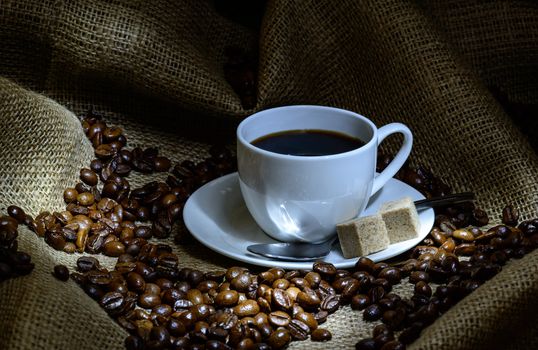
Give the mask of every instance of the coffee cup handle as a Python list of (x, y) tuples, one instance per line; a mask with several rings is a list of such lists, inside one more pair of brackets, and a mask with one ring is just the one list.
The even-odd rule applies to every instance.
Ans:
[(404, 137), (403, 143), (396, 155), (386, 168), (374, 178), (371, 195), (375, 194), (378, 191), (384, 186), (386, 182), (394, 176), (404, 164), (410, 154), (412, 148), (413, 138), (412, 134), (409, 128), (403, 124), (399, 123), (390, 123), (378, 129), (378, 146), (388, 136), (395, 133), (401, 133)]

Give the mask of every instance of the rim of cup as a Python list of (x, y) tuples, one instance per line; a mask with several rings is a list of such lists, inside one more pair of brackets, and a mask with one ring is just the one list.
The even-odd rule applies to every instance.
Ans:
[[(249, 116), (242, 121), (237, 128), (236, 137), (241, 144), (250, 150), (268, 156), (284, 159), (289, 159), (307, 161), (313, 161), (325, 158), (338, 158), (350, 156), (356, 153), (359, 153), (371, 147), (376, 147), (377, 132), (377, 128), (373, 122), (367, 118), (359, 114), (349, 110), (333, 107), (317, 105), (290, 105), (266, 109), (255, 113)], [(366, 142), (356, 135), (350, 135), (341, 131), (328, 128), (323, 128), (285, 129), (264, 134), (251, 141), (246, 140), (243, 134), (245, 128), (258, 119), (266, 117), (267, 114), (276, 112), (275, 111), (289, 109), (292, 114), (293, 109), (308, 109), (322, 111), (326, 111), (330, 113), (336, 112), (341, 115), (347, 115), (347, 116), (361, 121), (369, 126), (370, 130), (370, 139)], [(307, 156), (284, 154), (265, 150), (252, 144), (252, 141), (270, 134), (280, 132), (292, 131), (294, 130), (326, 130), (339, 132), (358, 139), (365, 143), (365, 144), (353, 150), (329, 155)]]

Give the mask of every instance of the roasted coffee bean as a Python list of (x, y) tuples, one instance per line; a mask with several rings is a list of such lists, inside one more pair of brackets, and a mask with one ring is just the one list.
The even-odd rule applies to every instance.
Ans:
[(103, 295), (99, 302), (102, 307), (108, 312), (113, 312), (117, 310), (122, 307), (125, 301), (124, 297), (121, 293), (115, 292), (110, 292)]
[(337, 270), (334, 265), (329, 263), (323, 262), (314, 262), (312, 270), (317, 273), (318, 273), (326, 279), (331, 281), (336, 274)]
[(237, 291), (233, 290), (225, 290), (227, 291), (222, 291), (218, 293), (215, 299), (215, 303), (219, 306), (223, 306), (227, 307), (236, 305), (239, 299), (239, 294)]
[(96, 285), (102, 286), (103, 285), (107, 285), (112, 281), (111, 276), (109, 272), (105, 270), (106, 271), (90, 270), (92, 271), (88, 271), (85, 275), (89, 283)]
[(64, 247), (66, 242), (61, 232), (61, 230), (57, 229), (59, 230), (47, 231), (45, 234), (45, 242), (52, 247), (57, 250), (63, 250)]
[(385, 290), (383, 287), (379, 286), (375, 286), (369, 290), (368, 295), (369, 298), (371, 303), (374, 304), (376, 303), (383, 298), (385, 294)]
[(380, 308), (377, 304), (372, 304), (370, 305), (364, 309), (363, 314), (363, 318), (367, 321), (374, 321), (380, 319), (382, 315), (382, 312)]
[(66, 244), (64, 246), (63, 250), (65, 253), (72, 254), (77, 250), (77, 248), (75, 244), (71, 242), (66, 242)]
[(455, 255), (460, 256), (469, 256), (473, 255), (476, 252), (477, 248), (475, 244), (471, 243), (462, 243), (455, 247), (454, 252)]
[(99, 261), (95, 258), (90, 256), (82, 256), (77, 259), (77, 270), (81, 272), (87, 272), (91, 270), (97, 269), (101, 268), (100, 267)]
[(134, 229), (134, 236), (140, 238), (148, 239), (152, 237), (152, 232), (151, 227), (142, 225), (138, 226)]
[(136, 292), (141, 292), (145, 291), (146, 283), (143, 277), (139, 274), (135, 272), (129, 272), (127, 275), (126, 280), (130, 290), (132, 290)]
[(384, 344), (381, 348), (381, 350), (405, 350), (405, 348), (406, 348), (404, 344), (397, 340), (391, 340)]
[(358, 294), (354, 296), (353, 296), (351, 300), (351, 308), (355, 310), (362, 310), (369, 306), (371, 303), (370, 299), (367, 295), (363, 294)]
[(26, 215), (26, 214), (23, 209), (17, 206), (11, 205), (12, 206), (8, 206), (7, 211), (8, 215), (13, 218), (20, 224), (21, 224), (25, 221)]
[(321, 310), (327, 311), (327, 312), (331, 314), (335, 312), (339, 308), (340, 304), (340, 297), (336, 295), (328, 295), (327, 297), (323, 299), (320, 305)]
[(318, 328), (313, 331), (312, 330), (311, 339), (313, 341), (319, 342), (328, 341), (332, 339), (332, 335), (330, 331), (326, 329), (322, 328)]
[(233, 311), (238, 317), (255, 316), (260, 310), (259, 306), (256, 301), (252, 300), (247, 300), (237, 305), (233, 308)]
[(386, 267), (379, 272), (378, 277), (379, 278), (383, 278), (387, 280), (392, 284), (396, 284), (400, 282), (401, 278), (400, 270), (398, 268), (394, 267)]
[(465, 229), (456, 229), (458, 230), (454, 230), (452, 234), (453, 237), (461, 240), (466, 242), (470, 242), (474, 241), (475, 238), (473, 234), (469, 230)]
[(246, 292), (251, 283), (251, 278), (249, 273), (247, 272), (243, 272), (238, 275), (231, 280), (230, 283), (231, 287), (239, 292)]
[(399, 341), (404, 344), (409, 344), (411, 343), (418, 338), (424, 326), (421, 322), (414, 322), (416, 323), (412, 323), (410, 327), (405, 328), (400, 334), (398, 338)]
[(80, 171), (80, 177), (81, 181), (82, 181), (89, 186), (96, 186), (98, 182), (98, 178), (96, 174), (93, 170), (86, 168), (82, 168)]
[(124, 344), (127, 350), (141, 350), (145, 348), (144, 341), (138, 336), (134, 335), (130, 335), (125, 339)]
[(117, 257), (124, 253), (125, 253), (125, 248), (124, 244), (118, 241), (110, 241), (106, 243), (105, 243), (103, 247), (103, 253), (108, 256), (115, 257)]
[(429, 275), (427, 272), (423, 271), (414, 271), (410, 273), (409, 278), (409, 282), (415, 284), (420, 281), (429, 282)]
[(287, 313), (283, 311), (272, 311), (268, 316), (268, 320), (272, 326), (277, 327), (286, 327), (288, 326), (290, 321), (291, 321), (291, 316)]
[(76, 189), (72, 188), (68, 188), (64, 190), (63, 197), (65, 202), (68, 203), (70, 203), (75, 202), (78, 196), (78, 192)]
[(56, 278), (61, 281), (67, 281), (69, 278), (69, 272), (68, 268), (64, 265), (57, 265), (55, 266), (54, 267), (54, 271), (53, 273)]
[(171, 162), (169, 158), (163, 157), (158, 156), (154, 158), (154, 164), (155, 171), (161, 172), (165, 172), (168, 171), (171, 166)]
[(102, 145), (98, 145), (95, 149), (95, 156), (101, 160), (105, 160), (110, 158), (117, 152), (108, 144), (100, 144)]
[(376, 344), (373, 338), (366, 338), (361, 340), (355, 344), (355, 349), (358, 350), (376, 350)]
[(439, 250), (445, 251), (450, 253), (454, 252), (456, 245), (455, 241), (450, 237), (445, 240), (445, 241), (439, 248)]
[(392, 330), (399, 330), (404, 321), (406, 316), (406, 311), (402, 308), (398, 308), (394, 310), (388, 310), (384, 312), (382, 316), (383, 322), (389, 326)]
[(511, 226), (516, 226), (518, 222), (519, 218), (519, 213), (517, 209), (511, 204), (508, 204), (502, 211), (502, 220), (503, 224)]
[(287, 310), (291, 309), (292, 305), (291, 299), (290, 298), (288, 294), (284, 290), (276, 288), (277, 289), (273, 289), (272, 294), (272, 305), (277, 309), (283, 310)]
[(428, 283), (423, 280), (420, 280), (415, 284), (414, 291), (417, 294), (423, 295), (427, 297), (430, 297), (432, 293), (432, 290)]
[(375, 338), (380, 335), (383, 334), (393, 334), (393, 332), (386, 324), (380, 323), (382, 324), (379, 324), (374, 327), (372, 332), (373, 338)]
[(281, 349), (285, 347), (290, 343), (291, 339), (291, 335), (289, 331), (287, 329), (283, 328), (278, 328), (273, 332), (267, 340), (267, 344), (273, 349)]
[(310, 330), (309, 326), (302, 321), (297, 319), (292, 319), (288, 325), (288, 329), (291, 335), (294, 339), (301, 340), (306, 340), (310, 334)]
[(299, 311), (294, 317), (294, 318), (303, 322), (311, 329), (309, 330), (314, 330), (318, 327), (318, 323), (316, 319), (312, 313), (303, 311)]
[(94, 204), (95, 199), (94, 195), (90, 192), (81, 192), (77, 197), (77, 201), (80, 205), (85, 206), (89, 206), (93, 204)]
[(151, 309), (160, 304), (161, 304), (161, 300), (158, 294), (155, 294), (146, 292), (146, 293), (140, 295), (138, 299), (138, 304), (142, 307), (147, 309)]
[(439, 245), (441, 245), (445, 242), (447, 238), (443, 233), (443, 232), (438, 229), (440, 228), (435, 227), (431, 230), (430, 234), (434, 241)]
[(391, 333), (384, 333), (377, 335), (379, 336), (374, 337), (374, 341), (375, 343), (376, 349), (380, 349), (387, 343), (393, 340), (394, 340), (394, 335), (391, 331)]

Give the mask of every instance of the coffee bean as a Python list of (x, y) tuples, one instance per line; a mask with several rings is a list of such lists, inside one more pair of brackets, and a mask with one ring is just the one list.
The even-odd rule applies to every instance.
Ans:
[(363, 294), (358, 294), (354, 296), (353, 296), (351, 300), (351, 308), (355, 310), (362, 310), (369, 306), (371, 303), (370, 299), (367, 295)]
[(355, 349), (358, 350), (376, 350), (376, 346), (375, 342), (373, 338), (366, 338), (361, 340), (355, 344)]
[(268, 316), (268, 321), (275, 327), (286, 327), (288, 326), (291, 319), (290, 315), (285, 312), (281, 311), (272, 311)]
[(155, 157), (154, 161), (154, 165), (155, 171), (161, 172), (165, 172), (168, 171), (171, 166), (171, 162), (169, 158), (163, 157), (157, 156), (159, 157)]
[(93, 204), (94, 204), (95, 199), (94, 195), (90, 192), (81, 192), (83, 193), (79, 193), (77, 197), (77, 201), (80, 205), (85, 206), (89, 206)]
[(291, 335), (289, 331), (287, 329), (283, 328), (278, 328), (273, 332), (267, 340), (267, 344), (273, 349), (281, 349), (285, 347), (290, 343), (291, 339)]
[(57, 250), (63, 250), (64, 247), (66, 242), (60, 230), (50, 230), (52, 231), (47, 231), (45, 234), (45, 242), (52, 247)]
[(385, 288), (384, 288), (380, 286), (377, 286), (373, 287), (369, 290), (368, 295), (370, 302), (374, 304), (376, 303), (384, 297), (385, 293)]
[(382, 312), (380, 308), (377, 304), (370, 304), (363, 312), (363, 318), (367, 321), (374, 321), (380, 319), (382, 315)]
[(415, 284), (420, 281), (429, 282), (429, 275), (427, 272), (423, 271), (414, 271), (410, 273), (409, 278), (409, 282)]
[(87, 272), (91, 270), (97, 269), (101, 268), (100, 267), (99, 261), (95, 258), (90, 256), (82, 256), (77, 259), (77, 270), (81, 272)]
[(502, 220), (503, 224), (511, 226), (516, 226), (518, 222), (519, 218), (519, 213), (518, 211), (513, 205), (509, 204), (502, 211)]
[(339, 308), (340, 304), (340, 297), (336, 295), (330, 295), (325, 298), (322, 301), (320, 305), (321, 310), (322, 310), (326, 311), (331, 314), (335, 312)]
[(284, 290), (276, 288), (277, 289), (273, 289), (272, 294), (272, 303), (275, 308), (282, 310), (288, 310), (292, 307), (292, 303), (290, 298), (288, 294)]
[(233, 308), (233, 312), (239, 317), (253, 316), (257, 314), (260, 310), (260, 309), (256, 301), (252, 300), (247, 300), (237, 305)]
[(117, 310), (122, 307), (125, 301), (124, 297), (121, 293), (115, 292), (110, 292), (103, 295), (99, 302), (102, 307), (108, 312), (113, 312)]
[(319, 297), (314, 291), (310, 289), (306, 289), (305, 291), (302, 291), (297, 294), (297, 300), (298, 304), (304, 308), (309, 310), (314, 309), (320, 306), (321, 302), (320, 298)]
[(375, 264), (371, 259), (364, 257), (360, 257), (355, 264), (355, 270), (358, 271), (364, 271), (369, 273), (369, 274), (373, 273)]
[(125, 339), (124, 344), (127, 350), (140, 350), (144, 349), (144, 341), (138, 336), (134, 335), (130, 335)]
[(96, 186), (98, 182), (98, 178), (96, 174), (93, 170), (86, 168), (82, 168), (80, 171), (80, 177), (81, 181), (82, 181), (89, 186)]
[(309, 313), (311, 312), (299, 311), (294, 317), (294, 318), (303, 322), (308, 326), (310, 330), (314, 330), (318, 327), (318, 323), (314, 315), (315, 314)]
[(69, 278), (69, 272), (68, 268), (64, 265), (57, 265), (55, 266), (54, 267), (54, 273), (53, 273), (56, 278), (61, 281), (67, 281)]
[(11, 205), (12, 206), (8, 206), (7, 211), (8, 215), (15, 219), (19, 224), (23, 223), (24, 222), (26, 218), (26, 214), (23, 209), (17, 206)]
[(138, 299), (138, 304), (142, 307), (147, 309), (151, 309), (156, 306), (160, 304), (161, 304), (161, 300), (158, 294), (155, 294), (146, 292), (146, 293), (141, 294)]
[(312, 270), (317, 273), (318, 273), (326, 279), (331, 280), (335, 276), (337, 271), (336, 270), (335, 266), (329, 263), (323, 262), (314, 262)]
[(232, 279), (230, 282), (231, 287), (238, 291), (239, 292), (246, 292), (251, 283), (251, 278), (249, 273), (247, 272), (242, 272)]
[(400, 269), (399, 269), (395, 267), (386, 267), (379, 272), (378, 277), (379, 278), (383, 278), (387, 280), (392, 284), (396, 284), (400, 282), (401, 278)]
[(291, 320), (288, 326), (289, 331), (291, 335), (294, 339), (301, 340), (306, 340), (308, 337), (310, 333), (310, 329), (307, 324), (306, 325), (303, 321), (296, 319), (292, 319), (294, 320)]
[(412, 324), (411, 325), (411, 326), (403, 330), (400, 334), (398, 338), (399, 341), (404, 344), (409, 344), (411, 343), (418, 338), (424, 326), (421, 322), (416, 322)]
[(453, 230), (452, 236), (463, 241), (470, 242), (474, 241), (475, 238), (473, 234), (469, 231), (465, 229), (458, 229), (454, 231)]
[(432, 290), (430, 286), (425, 281), (421, 280), (415, 284), (414, 291), (417, 294), (423, 295), (429, 297), (431, 296), (432, 292)]
[(111, 241), (106, 243), (105, 243), (103, 247), (103, 253), (108, 256), (115, 257), (117, 257), (125, 253), (125, 245), (122, 243), (118, 241)]
[(322, 328), (318, 328), (313, 331), (312, 330), (311, 339), (313, 341), (319, 342), (328, 341), (332, 339), (332, 335), (330, 331), (326, 329)]
[(237, 291), (233, 290), (225, 290), (227, 291), (222, 291), (218, 293), (215, 299), (215, 303), (219, 306), (232, 306), (236, 305), (239, 299), (239, 294)]
[(78, 192), (76, 189), (72, 188), (68, 188), (64, 190), (63, 196), (65, 203), (71, 203), (77, 200)]
[(405, 348), (406, 348), (404, 344), (397, 340), (391, 340), (384, 344), (381, 348), (381, 350), (405, 350)]

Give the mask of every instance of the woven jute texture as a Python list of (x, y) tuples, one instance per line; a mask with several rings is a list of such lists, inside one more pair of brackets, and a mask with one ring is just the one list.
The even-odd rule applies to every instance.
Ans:
[[(62, 189), (76, 183), (79, 169), (93, 159), (93, 151), (75, 116), (92, 107), (106, 115), (107, 122), (123, 127), (131, 146), (156, 147), (174, 161), (205, 159), (210, 144), (219, 139), (232, 144), (235, 124), (253, 111), (279, 105), (308, 103), (343, 107), (368, 116), (379, 126), (395, 121), (407, 123), (416, 137), (410, 163), (425, 165), (458, 191), (475, 191), (479, 203), (497, 223), (502, 209), (509, 202), (519, 208), (522, 218), (538, 217), (538, 157), (528, 141), (538, 136), (533, 127), (521, 129), (490, 91), (497, 91), (514, 103), (538, 102), (538, 7), (532, 2), (428, 1), (268, 1), (259, 30), (241, 25), (218, 13), (212, 1), (113, 1), (81, 0), (67, 1), (5, 0), (0, 4), (0, 211), (15, 203), (31, 214), (62, 208)], [(24, 227), (19, 232), (21, 249), (30, 253), (37, 267), (32, 274), (0, 283), (0, 349), (122, 349), (125, 332), (72, 281), (63, 284), (50, 275), (55, 264), (62, 263), (72, 269), (78, 256), (56, 252)], [(425, 330), (413, 349), (538, 349), (537, 311), (538, 256), (536, 252), (514, 262)], [(225, 78), (226, 46), (238, 46), (257, 60), (257, 104), (248, 111)], [(371, 335), (373, 324), (364, 322), (360, 314), (345, 306), (329, 318), (326, 327), (334, 334), (331, 343), (293, 342), (290, 349), (352, 348), (357, 340)], [(175, 247), (183, 266), (208, 271), (243, 264), (223, 257), (194, 242)], [(132, 176), (128, 179), (135, 186), (163, 176)], [(389, 140), (383, 147), (388, 151), (396, 150), (397, 142)], [(524, 125), (536, 125), (536, 115), (528, 115)], [(115, 259), (99, 257), (105, 266), (112, 266)], [(408, 294), (411, 286), (405, 282), (397, 290)]]

